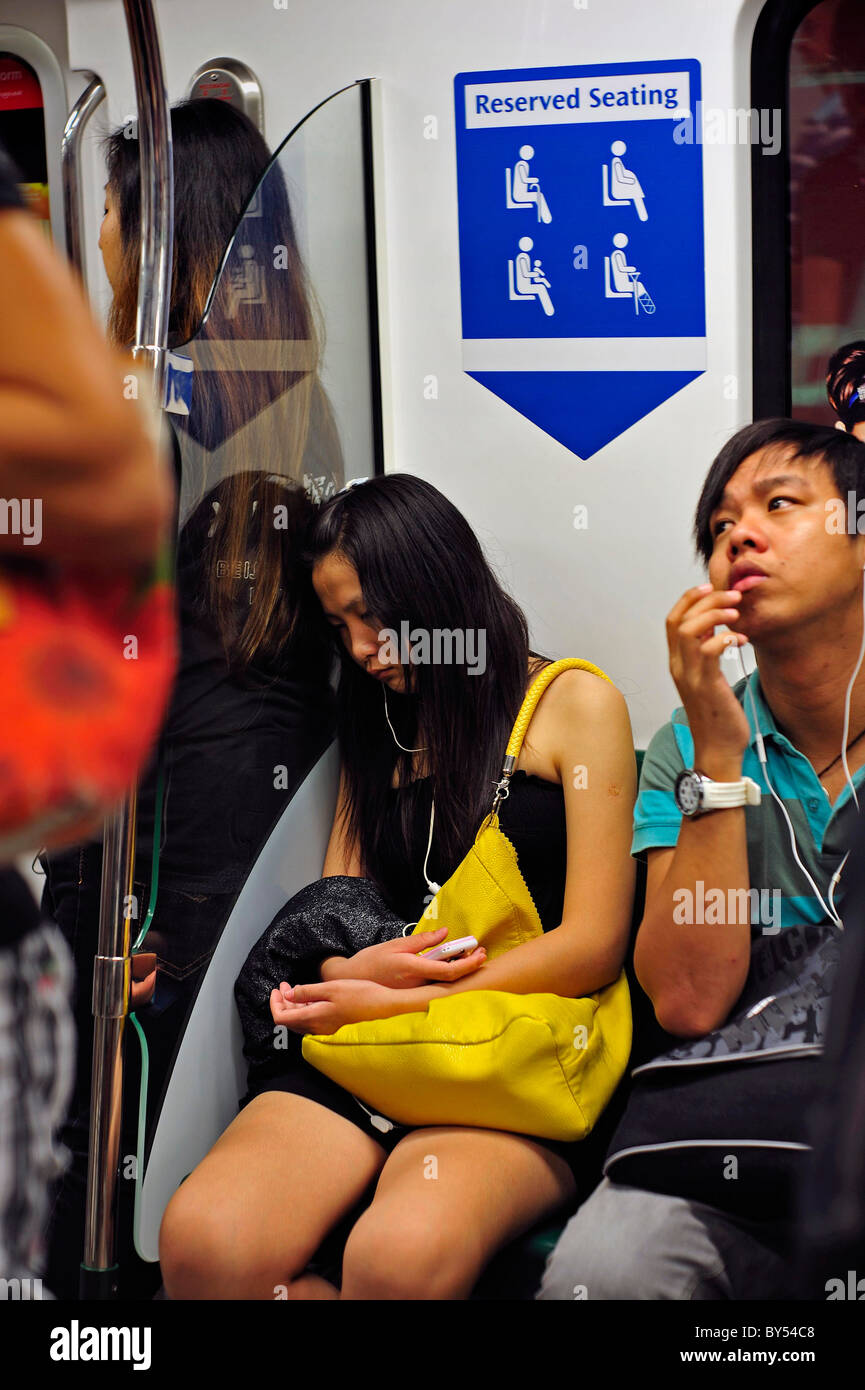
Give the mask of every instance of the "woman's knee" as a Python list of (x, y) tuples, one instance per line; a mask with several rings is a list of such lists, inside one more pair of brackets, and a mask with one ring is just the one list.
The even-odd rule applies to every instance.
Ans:
[(224, 1282), (229, 1262), (229, 1244), (224, 1216), (219, 1220), (203, 1198), (190, 1189), (188, 1179), (170, 1201), (163, 1216), (159, 1238), (159, 1257), (166, 1291), (171, 1299), (204, 1298), (218, 1296), (211, 1292), (214, 1285)]
[(424, 1219), (423, 1213), (409, 1213), (403, 1205), (381, 1204), (378, 1212), (374, 1203), (354, 1226), (345, 1248), (343, 1264), (342, 1297), (348, 1299), (406, 1300), (412, 1301), (457, 1299), (467, 1297), (480, 1273), (481, 1258), (467, 1231), (460, 1235), (449, 1230), (446, 1223)]
[(291, 1281), (302, 1266), (303, 1260), (293, 1260), (290, 1244), (274, 1244), (265, 1233), (244, 1227), (242, 1212), (226, 1203), (208, 1200), (206, 1189), (188, 1188), (188, 1179), (171, 1200), (163, 1217), (159, 1241), (160, 1260), (166, 1292), (171, 1299), (222, 1299), (273, 1298), (275, 1289)]

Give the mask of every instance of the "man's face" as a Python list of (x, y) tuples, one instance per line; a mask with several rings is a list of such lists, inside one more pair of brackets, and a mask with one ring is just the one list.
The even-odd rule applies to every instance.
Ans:
[(789, 450), (776, 447), (753, 454), (742, 463), (728, 483), (720, 504), (709, 521), (714, 546), (709, 565), (709, 578), (717, 590), (737, 589), (741, 592), (740, 617), (729, 625), (755, 641), (798, 625), (826, 620), (853, 599), (861, 601), (864, 539), (833, 533), (827, 522), (831, 514), (825, 504), (839, 495), (831, 470), (820, 459), (804, 461), (791, 456)]

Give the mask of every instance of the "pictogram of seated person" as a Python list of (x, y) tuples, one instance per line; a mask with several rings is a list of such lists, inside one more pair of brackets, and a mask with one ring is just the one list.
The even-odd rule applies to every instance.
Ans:
[(610, 166), (610, 203), (633, 202), (635, 209), (640, 220), (644, 222), (649, 219), (645, 204), (645, 196), (639, 180), (634, 173), (625, 166), (622, 156), (626, 155), (627, 147), (624, 141), (618, 140), (611, 145), (612, 160)]

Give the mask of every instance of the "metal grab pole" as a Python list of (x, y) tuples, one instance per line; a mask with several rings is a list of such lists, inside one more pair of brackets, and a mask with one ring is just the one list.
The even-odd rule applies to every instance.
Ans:
[(82, 213), (80, 175), (80, 160), (81, 144), (84, 130), (93, 112), (106, 96), (105, 89), (98, 77), (94, 77), (73, 107), (67, 120), (61, 143), (61, 164), (63, 180), (64, 209), (69, 259), (81, 277), (86, 282), (82, 241)]
[[(135, 788), (123, 806), (105, 825), (98, 950), (94, 965), (93, 994), (94, 1037), (84, 1260), (81, 1268), (80, 1291), (82, 1299), (115, 1297), (117, 1291), (114, 1219), (122, 1110), (123, 1068), (122, 1045), (130, 994), (130, 925), (129, 896), (133, 891), (135, 844)], [(134, 356), (143, 358), (152, 372), (152, 388), (158, 407), (162, 403), (173, 245), (173, 185), (170, 111), (164, 81), (158, 31), (151, 0), (123, 0), (136, 83), (141, 189), (141, 254)]]

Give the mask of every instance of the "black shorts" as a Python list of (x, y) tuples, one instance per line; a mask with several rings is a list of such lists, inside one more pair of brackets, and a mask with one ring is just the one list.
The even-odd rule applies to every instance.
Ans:
[[(407, 1126), (399, 1124), (365, 1106), (350, 1093), (312, 1066), (303, 1058), (298, 1058), (277, 1075), (252, 1082), (240, 1105), (241, 1110), (256, 1096), (269, 1091), (281, 1091), (305, 1097), (344, 1117), (376, 1141), (388, 1154), (408, 1134), (420, 1126)], [(600, 1179), (600, 1161), (593, 1133), (586, 1142), (562, 1142), (525, 1136), (562, 1159), (573, 1171), (579, 1190), (588, 1193)]]

